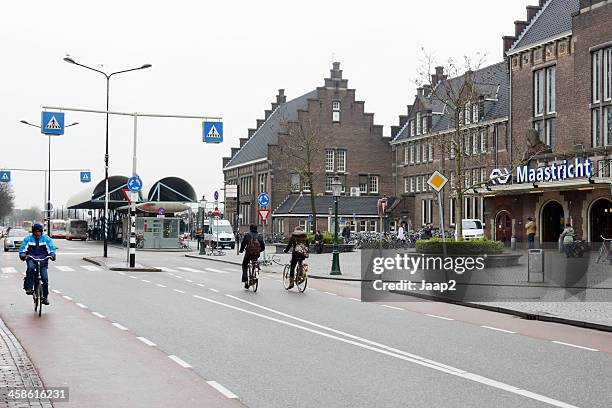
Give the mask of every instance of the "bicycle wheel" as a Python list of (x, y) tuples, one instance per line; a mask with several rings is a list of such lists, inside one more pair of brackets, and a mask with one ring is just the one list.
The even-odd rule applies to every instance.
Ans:
[(39, 280), (36, 286), (37, 286), (36, 293), (37, 293), (38, 303), (38, 316), (40, 317), (42, 313), (42, 301), (41, 303), (42, 295), (42, 284)]
[(305, 263), (300, 269), (302, 270), (301, 274), (301, 278), (297, 279), (296, 280), (296, 284), (298, 291), (302, 293), (306, 290), (307, 284), (308, 275), (307, 270), (308, 272), (308, 267)]
[(257, 292), (258, 286), (258, 273), (255, 265), (251, 269), (250, 273), (251, 273), (250, 281), (251, 287), (254, 293)]
[(39, 300), (37, 296), (37, 292), (36, 283), (34, 283), (34, 290), (32, 294), (34, 305), (34, 307), (35, 313), (38, 309), (38, 304)]
[(283, 275), (282, 280), (284, 288), (287, 290), (289, 289), (289, 284), (290, 268), (290, 264), (286, 264), (283, 271)]

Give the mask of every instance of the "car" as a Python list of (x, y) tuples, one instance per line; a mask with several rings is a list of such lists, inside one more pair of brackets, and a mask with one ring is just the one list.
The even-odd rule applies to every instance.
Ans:
[(472, 239), (480, 239), (484, 238), (484, 230), (485, 226), (480, 219), (462, 219), (462, 235), (463, 239), (467, 240)]
[(18, 250), (26, 236), (30, 235), (25, 229), (19, 228), (11, 228), (7, 235), (4, 237), (3, 242), (4, 251), (7, 252), (10, 250)]

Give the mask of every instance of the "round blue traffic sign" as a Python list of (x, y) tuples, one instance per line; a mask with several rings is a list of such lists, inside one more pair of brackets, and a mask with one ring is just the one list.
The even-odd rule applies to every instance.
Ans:
[(137, 175), (130, 177), (127, 182), (127, 186), (130, 191), (134, 192), (138, 192), (142, 189), (143, 185), (141, 178)]
[(258, 197), (258, 204), (263, 207), (267, 207), (269, 205), (270, 201), (270, 196), (266, 193), (260, 193)]
[(215, 191), (214, 194), (214, 200), (217, 201), (219, 197), (219, 195), (218, 191)]

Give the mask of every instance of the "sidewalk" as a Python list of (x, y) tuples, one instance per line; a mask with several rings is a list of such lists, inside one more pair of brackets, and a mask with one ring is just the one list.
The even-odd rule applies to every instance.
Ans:
[(18, 402), (14, 399), (7, 396), (8, 390), (6, 387), (43, 387), (43, 383), (37, 371), (22, 346), (5, 324), (0, 317), (0, 401), (1, 407), (12, 408), (28, 408), (32, 407), (41, 408), (52, 408), (53, 404), (47, 399), (24, 401)]

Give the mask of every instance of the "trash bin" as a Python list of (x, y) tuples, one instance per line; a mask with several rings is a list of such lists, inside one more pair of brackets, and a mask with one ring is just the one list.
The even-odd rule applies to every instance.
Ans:
[(544, 251), (541, 249), (528, 249), (528, 282), (544, 282)]

